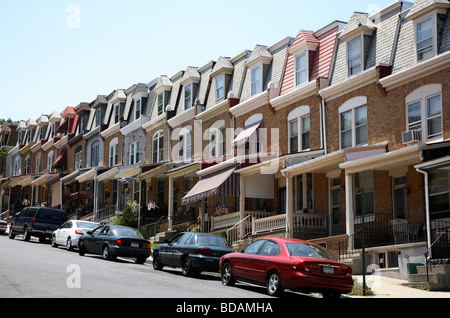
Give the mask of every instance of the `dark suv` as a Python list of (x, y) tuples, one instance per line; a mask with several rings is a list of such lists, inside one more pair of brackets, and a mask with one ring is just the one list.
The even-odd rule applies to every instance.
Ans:
[(63, 223), (67, 221), (66, 211), (44, 207), (26, 207), (19, 213), (14, 216), (11, 223), (9, 235), (9, 239), (14, 239), (17, 234), (23, 234), (24, 240), (28, 241), (31, 236), (38, 237), (41, 243), (47, 238), (50, 238), (54, 230)]

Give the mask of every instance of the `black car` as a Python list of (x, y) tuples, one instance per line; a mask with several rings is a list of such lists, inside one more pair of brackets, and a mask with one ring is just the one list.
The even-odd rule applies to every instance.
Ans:
[(184, 276), (190, 276), (198, 274), (202, 271), (211, 271), (218, 272), (219, 268), (219, 262), (221, 257), (226, 254), (234, 251), (225, 238), (216, 235), (190, 232), (182, 232), (173, 237), (172, 239), (156, 247), (153, 251), (153, 268), (160, 271), (166, 265), (172, 267), (181, 267)]
[(23, 238), (27, 241), (30, 240), (31, 236), (38, 237), (41, 243), (46, 240), (44, 239), (50, 238), (53, 232), (62, 224), (67, 221), (67, 217), (66, 212), (62, 210), (44, 207), (26, 207), (19, 213), (14, 216), (11, 223), (9, 234), (9, 239), (14, 239), (17, 234), (23, 234)]
[(98, 254), (102, 255), (102, 258), (106, 260), (115, 260), (118, 256), (136, 258), (136, 263), (143, 264), (151, 254), (151, 245), (149, 241), (144, 239), (140, 233), (134, 228), (124, 226), (108, 225), (104, 225), (96, 228), (80, 238), (78, 243), (79, 255), (83, 256), (87, 253)]

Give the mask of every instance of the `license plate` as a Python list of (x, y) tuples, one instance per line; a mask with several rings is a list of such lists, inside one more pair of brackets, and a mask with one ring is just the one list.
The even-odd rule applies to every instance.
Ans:
[(330, 275), (334, 274), (334, 268), (330, 266), (323, 266), (323, 273), (326, 274), (330, 274)]
[(139, 247), (139, 244), (137, 243), (131, 243), (131, 247), (135, 247), (135, 248)]

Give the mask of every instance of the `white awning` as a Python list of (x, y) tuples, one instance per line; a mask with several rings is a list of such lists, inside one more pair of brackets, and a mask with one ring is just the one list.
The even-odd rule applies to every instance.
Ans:
[(262, 122), (263, 121), (259, 121), (257, 122), (245, 127), (243, 131), (234, 139), (232, 143), (232, 147), (236, 147), (245, 144), (253, 133), (259, 128)]

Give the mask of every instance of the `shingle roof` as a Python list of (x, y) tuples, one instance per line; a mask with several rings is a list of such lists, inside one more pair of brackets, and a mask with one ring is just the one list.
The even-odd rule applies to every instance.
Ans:
[(406, 17), (407, 18), (408, 18), (419, 12), (428, 7), (435, 4), (449, 4), (449, 1), (447, 0), (416, 0)]

